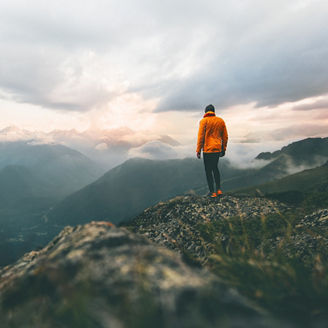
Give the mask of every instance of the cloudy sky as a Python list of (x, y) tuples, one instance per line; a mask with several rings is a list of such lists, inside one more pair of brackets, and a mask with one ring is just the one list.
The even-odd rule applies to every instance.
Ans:
[[(210, 103), (216, 106), (218, 115), (225, 119), (229, 133), (232, 158), (251, 151), (268, 150), (305, 137), (328, 136), (328, 2), (324, 0), (233, 0), (229, 1), (211, 0), (91, 0), (50, 1), (38, 0), (5, 0), (0, 2), (0, 129), (13, 125), (30, 131), (75, 130), (79, 132), (88, 131), (118, 142), (134, 143), (129, 155), (134, 156), (150, 154), (161, 157), (194, 154), (197, 128), (205, 106)], [(103, 151), (109, 144), (99, 142), (94, 146)]]

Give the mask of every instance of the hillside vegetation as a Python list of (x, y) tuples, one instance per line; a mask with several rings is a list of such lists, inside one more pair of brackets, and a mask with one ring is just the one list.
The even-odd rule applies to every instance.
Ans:
[(320, 207), (328, 207), (328, 161), (324, 165), (311, 169), (306, 170), (292, 175), (250, 188), (246, 188), (235, 191), (233, 194), (241, 194), (253, 196), (265, 196), (269, 198), (276, 199), (289, 204), (303, 208), (308, 211), (310, 211)]
[(205, 266), (231, 286), (235, 287), (239, 292), (276, 317), (288, 321), (291, 327), (321, 327), (328, 318), (328, 209), (318, 210), (310, 215), (306, 215), (307, 209), (295, 209), (273, 200), (262, 198), (225, 196), (217, 201), (194, 196), (176, 198), (148, 209), (129, 224), (129, 229), (146, 236), (155, 242), (180, 252), (189, 263), (200, 266)]
[(79, 152), (62, 145), (46, 144), (37, 144), (32, 141), (0, 142), (0, 266), (5, 265), (15, 260), (26, 252), (46, 244), (53, 236), (59, 232), (56, 227), (44, 224), (43, 215), (61, 199), (98, 178), (102, 172), (98, 164), (94, 162)]
[[(192, 158), (169, 160), (150, 160), (138, 158), (133, 158), (110, 170), (99, 179), (70, 195), (48, 212), (46, 217), (55, 224), (79, 224), (88, 222), (92, 220), (109, 220), (115, 223), (130, 220), (144, 209), (157, 203), (185, 193), (192, 189), (198, 194), (205, 194), (208, 190), (204, 172), (203, 161)], [(328, 138), (309, 138), (291, 144), (273, 153), (260, 153), (255, 160), (265, 160), (260, 168), (237, 169), (227, 158), (220, 159), (219, 165), (222, 179), (222, 187), (225, 192), (236, 190), (240, 188), (254, 186), (286, 176), (293, 172), (301, 171), (306, 167), (314, 167), (328, 160)], [(311, 156), (309, 156), (309, 149), (312, 149)]]
[(328, 209), (319, 209), (308, 215), (309, 210), (292, 207), (275, 200), (258, 197), (239, 197), (227, 195), (215, 200), (194, 195), (180, 196), (147, 209), (123, 227), (115, 228), (110, 222), (93, 222), (83, 226), (67, 227), (44, 248), (27, 254), (15, 263), (0, 269), (0, 312), (4, 328), (39, 327), (119, 328), (181, 327), (216, 327), (293, 328), (324, 327), (328, 319)]

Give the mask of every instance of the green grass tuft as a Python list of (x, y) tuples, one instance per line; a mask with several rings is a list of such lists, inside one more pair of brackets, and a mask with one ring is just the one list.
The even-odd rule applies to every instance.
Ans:
[[(209, 255), (208, 267), (228, 284), (238, 289), (241, 293), (254, 301), (261, 307), (275, 315), (298, 323), (302, 327), (308, 325), (315, 320), (322, 317), (328, 317), (328, 265), (327, 256), (328, 250), (323, 246), (319, 249), (306, 249), (307, 256), (302, 256), (302, 252), (294, 251), (301, 247), (295, 240), (295, 235), (303, 231), (308, 232), (308, 228), (299, 230), (299, 222), (304, 216), (304, 210), (292, 210), (287, 213), (248, 218), (236, 217), (199, 224), (197, 228), (203, 238), (214, 246), (215, 252)], [(321, 234), (321, 238), (328, 238), (324, 231), (313, 228), (313, 234)]]

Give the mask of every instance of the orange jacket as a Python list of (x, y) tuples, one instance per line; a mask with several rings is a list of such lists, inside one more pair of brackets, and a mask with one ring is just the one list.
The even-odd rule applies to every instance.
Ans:
[(227, 130), (224, 121), (220, 117), (216, 117), (214, 112), (209, 111), (205, 114), (203, 118), (200, 122), (198, 134), (197, 147), (196, 152), (201, 152), (201, 148), (206, 153), (212, 153), (224, 151), (226, 150), (228, 138)]

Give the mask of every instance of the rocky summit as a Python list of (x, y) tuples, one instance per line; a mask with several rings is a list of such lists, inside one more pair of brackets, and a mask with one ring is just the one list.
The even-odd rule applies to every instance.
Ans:
[[(118, 228), (107, 222), (93, 222), (75, 227), (67, 227), (43, 249), (28, 253), (13, 265), (7, 266), (0, 270), (0, 305), (1, 327), (36, 327), (40, 328), (69, 327), (107, 327), (114, 328), (137, 327), (271, 327), (271, 321), (235, 291), (224, 284), (215, 276), (204, 269), (190, 266), (182, 261), (180, 256), (172, 251), (153, 243), (144, 237), (133, 233), (124, 228)], [(206, 202), (207, 206), (215, 208), (218, 204), (212, 205)], [(160, 209), (160, 205), (153, 209), (154, 213)]]
[[(281, 247), (281, 251), (287, 256), (291, 258), (295, 256), (302, 259), (303, 262), (318, 261), (318, 255), (321, 261), (322, 260), (328, 261), (328, 209), (322, 209), (314, 212), (309, 215), (304, 216), (296, 225), (294, 230), (290, 235), (284, 247)], [(274, 240), (268, 240), (272, 248), (278, 248), (282, 242), (279, 237)], [(317, 257), (313, 258), (313, 254), (317, 254)]]
[(130, 230), (146, 236), (156, 243), (182, 254), (185, 261), (208, 269), (228, 285), (233, 286), (243, 295), (268, 312), (281, 322), (275, 327), (280, 327), (287, 322), (287, 327), (304, 328), (312, 327), (319, 328), (327, 326), (328, 314), (327, 308), (328, 298), (328, 209), (319, 209), (311, 213), (306, 208), (290, 207), (279, 202), (262, 197), (238, 197), (227, 195), (217, 199), (211, 199), (193, 195), (178, 197), (145, 210), (126, 227)]
[[(146, 236), (155, 242), (186, 255), (190, 255), (201, 264), (207, 263), (208, 256), (215, 252), (215, 247), (213, 241), (208, 238), (204, 238), (201, 228), (205, 224), (215, 222), (223, 222), (229, 224), (232, 217), (239, 217), (245, 220), (276, 213), (282, 213), (290, 209), (282, 203), (264, 198), (248, 197), (235, 197), (227, 195), (213, 199), (191, 195), (189, 196), (179, 196), (167, 202), (162, 202), (153, 207), (146, 209), (144, 212), (129, 223), (129, 228), (133, 231)], [(220, 238), (222, 242), (228, 241), (228, 236), (222, 229), (221, 234), (215, 238)]]
[(213, 199), (192, 195), (183, 195), (147, 209), (124, 226), (117, 227), (107, 221), (99, 221), (73, 227), (67, 226), (43, 249), (25, 254), (18, 262), (0, 269), (0, 305), (1, 327), (8, 328), (64, 328), (68, 327), (93, 328), (204, 327), (237, 328), (248, 327), (317, 328), (326, 327), (328, 296), (328, 209), (318, 209), (312, 213), (305, 213), (304, 209), (293, 208), (268, 198), (226, 195)]

